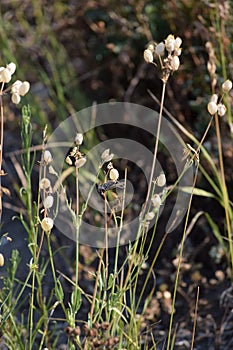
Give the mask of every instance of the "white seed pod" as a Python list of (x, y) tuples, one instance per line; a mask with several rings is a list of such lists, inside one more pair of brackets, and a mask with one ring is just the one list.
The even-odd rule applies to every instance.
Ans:
[(174, 51), (174, 55), (179, 56), (181, 55), (182, 50), (180, 47), (179, 49), (175, 49)]
[(44, 155), (44, 162), (47, 164), (51, 163), (53, 160), (52, 156), (50, 152), (51, 151), (45, 150)]
[(152, 197), (152, 203), (153, 205), (157, 210), (160, 206), (162, 201), (161, 200), (160, 196), (157, 194)]
[(68, 155), (65, 160), (68, 165), (72, 165), (73, 163), (72, 164), (72, 160)]
[(9, 69), (5, 68), (3, 68), (0, 72), (0, 81), (4, 83), (6, 83), (10, 82), (11, 78), (11, 74)]
[(213, 102), (217, 104), (218, 99), (218, 95), (217, 94), (213, 94), (211, 97), (210, 102)]
[(49, 231), (53, 228), (54, 224), (54, 223), (53, 219), (49, 218), (50, 217), (45, 217), (41, 222), (41, 226), (43, 230), (47, 232), (48, 231)]
[(178, 56), (173, 56), (171, 59), (170, 65), (172, 70), (174, 71), (178, 70), (180, 65), (180, 61)]
[(28, 92), (30, 88), (30, 83), (28, 81), (24, 81), (19, 87), (19, 95), (22, 96), (26, 95)]
[(149, 49), (153, 54), (155, 47), (156, 43), (154, 42), (150, 42), (147, 47), (147, 49)]
[(11, 95), (11, 99), (14, 104), (18, 104), (20, 102), (21, 98), (19, 94), (18, 93), (14, 93)]
[(75, 144), (77, 145), (81, 145), (83, 142), (83, 134), (81, 133), (77, 133), (75, 137)]
[(109, 178), (114, 181), (118, 180), (119, 176), (119, 173), (117, 169), (113, 168), (112, 168), (109, 173)]
[(214, 102), (209, 102), (207, 106), (207, 109), (210, 114), (213, 115), (217, 112), (218, 108), (217, 104)]
[(152, 63), (153, 61), (153, 54), (151, 50), (147, 49), (143, 51), (145, 52), (144, 53), (143, 56), (146, 63)]
[(82, 167), (86, 162), (86, 158), (84, 157), (80, 157), (82, 158), (77, 159), (75, 163), (75, 167), (78, 168)]
[(221, 103), (220, 102), (217, 106), (218, 115), (221, 117), (225, 115), (226, 111), (227, 110), (225, 105)]
[(182, 39), (180, 37), (176, 37), (174, 45), (176, 50), (178, 50), (180, 47), (182, 43)]
[(160, 55), (158, 56), (162, 56), (164, 55), (165, 47), (164, 43), (162, 42), (160, 42), (157, 46), (156, 44), (155, 50), (155, 54)]
[(146, 221), (150, 221), (153, 220), (154, 216), (155, 216), (154, 212), (150, 212), (145, 215), (145, 219)]
[(110, 162), (114, 156), (114, 155), (112, 152), (110, 155), (110, 149), (107, 149), (102, 153), (101, 158), (103, 162)]
[(11, 75), (13, 75), (15, 72), (16, 68), (16, 64), (12, 62), (8, 64), (7, 64), (6, 68), (9, 70)]
[(4, 257), (2, 253), (0, 253), (0, 267), (4, 266)]
[(224, 93), (228, 93), (232, 88), (232, 81), (228, 79), (228, 80), (225, 81), (222, 85), (222, 90)]
[(11, 91), (13, 93), (18, 93), (19, 95), (19, 89), (22, 84), (22, 81), (21, 80), (17, 80), (12, 84)]
[(45, 199), (43, 203), (44, 204), (44, 208), (47, 209), (51, 208), (53, 206), (54, 200), (53, 196), (52, 195), (48, 195)]
[(170, 36), (169, 34), (165, 41), (165, 46), (167, 51), (170, 53), (173, 51), (174, 51), (175, 47), (175, 40), (174, 35), (170, 34)]
[(166, 183), (166, 177), (164, 173), (162, 173), (157, 177), (156, 182), (156, 183), (159, 187), (163, 187)]
[(40, 189), (48, 189), (51, 185), (50, 180), (47, 178), (42, 178), (40, 181), (39, 185)]

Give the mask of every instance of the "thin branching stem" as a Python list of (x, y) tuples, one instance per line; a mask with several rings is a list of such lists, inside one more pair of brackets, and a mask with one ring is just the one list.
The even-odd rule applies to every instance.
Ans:
[(159, 139), (161, 126), (163, 109), (164, 104), (164, 100), (166, 87), (166, 83), (167, 82), (163, 81), (162, 92), (161, 99), (159, 116), (157, 130), (155, 144), (153, 158), (151, 169), (151, 173), (149, 181), (147, 193), (145, 202), (144, 207), (144, 211), (148, 210), (147, 209), (148, 202), (151, 194), (151, 189), (154, 175), (155, 171), (156, 162), (158, 150)]

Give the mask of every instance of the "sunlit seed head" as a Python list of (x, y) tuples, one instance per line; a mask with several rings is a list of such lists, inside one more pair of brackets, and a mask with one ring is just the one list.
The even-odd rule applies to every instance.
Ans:
[(0, 71), (0, 82), (6, 83), (10, 82), (11, 78), (11, 74), (9, 69), (5, 68), (4, 69)]
[(77, 133), (75, 137), (75, 144), (77, 145), (81, 145), (83, 142), (83, 134), (81, 133)]
[(179, 49), (180, 49), (182, 43), (182, 39), (180, 37), (176, 37), (175, 41), (174, 46), (176, 50)]
[(228, 80), (225, 81), (222, 85), (222, 89), (224, 93), (228, 93), (232, 88), (232, 81), (228, 79)]
[(110, 170), (109, 174), (109, 178), (114, 181), (117, 181), (119, 177), (119, 173), (117, 169), (114, 168)]
[(75, 165), (76, 168), (79, 168), (83, 166), (86, 162), (86, 158), (84, 157), (80, 157), (80, 158), (76, 160)]
[(51, 208), (53, 206), (54, 200), (53, 196), (52, 195), (48, 195), (45, 199), (43, 203), (44, 204), (44, 208), (47, 209)]
[(178, 70), (180, 65), (180, 61), (178, 56), (173, 56), (171, 59), (170, 66), (171, 64), (171, 69), (174, 71)]
[(19, 95), (21, 96), (25, 96), (28, 92), (30, 88), (30, 83), (28, 81), (24, 81), (19, 87)]
[(20, 102), (21, 98), (19, 94), (17, 93), (13, 93), (11, 96), (11, 100), (14, 104), (18, 104)]
[(159, 187), (163, 187), (166, 183), (166, 177), (164, 173), (162, 173), (157, 177), (156, 182), (156, 183)]
[(160, 206), (162, 201), (161, 200), (160, 196), (157, 194), (152, 197), (152, 203), (153, 205), (157, 210)]
[(53, 228), (54, 224), (54, 223), (53, 219), (49, 218), (50, 217), (45, 217), (41, 222), (41, 226), (43, 230), (47, 232), (51, 230)]
[(111, 162), (109, 162), (107, 166), (107, 170), (109, 170), (113, 169), (113, 163)]
[(19, 95), (19, 89), (22, 84), (22, 81), (21, 80), (17, 80), (12, 84), (11, 91), (13, 93), (18, 93)]
[(53, 160), (52, 156), (50, 152), (51, 151), (45, 150), (44, 155), (44, 162), (47, 164), (51, 163)]
[(174, 35), (170, 34), (165, 40), (165, 45), (166, 49), (170, 54), (173, 50), (174, 52), (175, 46), (175, 40)]
[(145, 215), (145, 219), (146, 221), (150, 221), (154, 219), (155, 215), (154, 212), (150, 212)]
[(163, 56), (165, 51), (165, 46), (163, 42), (160, 42), (157, 46), (156, 44), (155, 50), (155, 54), (157, 54), (159, 56)]
[(156, 43), (152, 42), (151, 42), (147, 45), (147, 49), (148, 49), (153, 53), (154, 52)]
[(151, 50), (147, 49), (145, 51), (144, 49), (144, 54), (143, 54), (145, 62), (148, 63), (152, 63), (153, 61), (153, 54)]
[(16, 64), (12, 62), (8, 64), (7, 64), (6, 68), (8, 69), (11, 75), (13, 75), (15, 72), (16, 68)]
[(218, 115), (221, 117), (225, 115), (226, 111), (227, 110), (225, 105), (221, 103), (220, 102), (217, 106)]
[(216, 103), (214, 102), (209, 102), (207, 106), (207, 109), (210, 114), (213, 115), (217, 112), (218, 108)]
[(73, 163), (72, 164), (72, 160), (68, 155), (65, 160), (68, 165), (72, 165)]
[(110, 162), (114, 156), (114, 155), (112, 152), (110, 155), (110, 149), (107, 149), (102, 153), (101, 158), (103, 162)]
[(42, 178), (40, 181), (39, 185), (40, 189), (48, 189), (51, 185), (50, 180), (47, 178)]
[(213, 102), (217, 104), (218, 99), (218, 95), (217, 94), (213, 94), (211, 97), (210, 102)]

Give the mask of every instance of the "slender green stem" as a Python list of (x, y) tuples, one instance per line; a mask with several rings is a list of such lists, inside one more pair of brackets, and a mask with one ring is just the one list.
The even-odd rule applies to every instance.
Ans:
[(190, 217), (191, 206), (194, 190), (197, 179), (198, 172), (198, 168), (197, 166), (193, 183), (192, 192), (190, 196), (185, 222), (182, 239), (180, 247), (180, 250), (178, 264), (176, 274), (174, 289), (172, 303), (172, 308), (169, 325), (168, 337), (167, 346), (167, 350), (169, 350), (170, 346), (172, 329), (174, 312), (175, 312), (175, 305), (177, 290), (178, 289), (179, 277), (181, 265), (183, 253), (185, 239), (186, 237), (186, 233), (188, 225), (189, 215)]
[(167, 82), (163, 81), (162, 90), (162, 94), (161, 99), (159, 116), (157, 130), (153, 158), (151, 170), (151, 173), (148, 186), (147, 194), (144, 206), (144, 211), (148, 210), (147, 209), (147, 205), (151, 194), (151, 190), (154, 174), (155, 170), (156, 162), (157, 157), (159, 140), (161, 125), (162, 117), (164, 102), (166, 87), (166, 83)]
[(227, 230), (229, 243), (231, 262), (231, 281), (233, 278), (233, 244), (231, 234), (231, 226), (229, 214), (229, 200), (228, 195), (225, 178), (224, 171), (224, 166), (221, 141), (221, 136), (219, 122), (219, 117), (216, 113), (215, 118), (215, 122), (217, 139), (218, 149), (219, 159), (220, 171), (221, 185), (223, 198), (225, 213)]
[(2, 183), (1, 178), (3, 174), (2, 168), (3, 152), (4, 133), (4, 116), (3, 105), (2, 92), (4, 84), (3, 82), (0, 93), (0, 107), (1, 113), (0, 111), (1, 116), (1, 120), (0, 135), (0, 222), (1, 224), (2, 212), (2, 190), (1, 185)]

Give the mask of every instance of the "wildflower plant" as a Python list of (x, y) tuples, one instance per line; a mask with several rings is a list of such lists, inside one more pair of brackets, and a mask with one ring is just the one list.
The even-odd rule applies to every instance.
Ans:
[(1, 113), (0, 111), (1, 117), (0, 115), (1, 120), (0, 139), (0, 221), (1, 223), (2, 209), (2, 196), (5, 190), (2, 187), (1, 183), (1, 179), (5, 174), (2, 168), (3, 156), (4, 132), (4, 107), (3, 100), (4, 96), (10, 91), (11, 95), (11, 100), (14, 104), (18, 104), (21, 100), (21, 96), (23, 96), (27, 94), (30, 88), (30, 83), (27, 81), (21, 82), (23, 81), (18, 80), (11, 85), (6, 88), (6, 84), (9, 84), (16, 70), (16, 64), (12, 62), (3, 67), (4, 66), (0, 67), (0, 82), (1, 86), (0, 91), (0, 105)]
[[(182, 262), (185, 241), (189, 230), (188, 222), (190, 217), (191, 203), (194, 194), (198, 193), (196, 186), (197, 176), (200, 165), (200, 155), (205, 154), (203, 143), (213, 120), (215, 117), (219, 152), (220, 174), (218, 178), (220, 188), (217, 192), (225, 209), (230, 251), (229, 258), (233, 264), (233, 250), (231, 232), (233, 217), (225, 182), (219, 127), (219, 117), (223, 118), (227, 110), (222, 96), (228, 94), (232, 87), (232, 81), (226, 80), (222, 85), (221, 95), (215, 91), (217, 81), (215, 69), (214, 56), (211, 56), (208, 68), (212, 79), (212, 95), (206, 108), (211, 116), (201, 140), (191, 139), (197, 145), (196, 149), (189, 144), (185, 147), (183, 160), (187, 160), (175, 184), (167, 186), (167, 173), (157, 171), (158, 164), (157, 157), (164, 107), (165, 93), (168, 81), (179, 68), (182, 40), (171, 34), (162, 42), (158, 43), (151, 41), (144, 50), (143, 57), (147, 63), (160, 68), (162, 85), (158, 123), (155, 131), (156, 137), (145, 201), (138, 216), (136, 235), (133, 239), (128, 239), (126, 253), (122, 263), (119, 260), (119, 246), (125, 244), (124, 235), (131, 227), (124, 230), (125, 206), (127, 195), (127, 168), (123, 176), (115, 161), (111, 148), (107, 148), (93, 159), (96, 172), (90, 173), (87, 167), (90, 159), (82, 148), (85, 140), (85, 132), (76, 132), (73, 139), (74, 144), (63, 159), (69, 168), (60, 173), (56, 166), (55, 154), (57, 150), (47, 143), (46, 127), (43, 133), (39, 165), (38, 198), (36, 204), (32, 197), (32, 170), (35, 164), (35, 154), (32, 150), (32, 134), (31, 113), (29, 108), (23, 107), (22, 126), (22, 144), (24, 151), (22, 155), (22, 165), (27, 184), (20, 191), (26, 205), (26, 214), (20, 213), (20, 219), (28, 235), (28, 245), (31, 255), (28, 265), (28, 275), (15, 299), (12, 291), (16, 278), (16, 266), (12, 266), (11, 278), (5, 283), (2, 323), (7, 334), (7, 341), (12, 350), (17, 342), (20, 349), (26, 348), (32, 350), (36, 345), (40, 350), (45, 346), (55, 350), (56, 344), (51, 329), (51, 322), (54, 311), (59, 306), (63, 312), (69, 350), (95, 348), (140, 350), (141, 346), (140, 330), (143, 324), (143, 318), (154, 292), (156, 283), (153, 270), (169, 230), (165, 234), (149, 265), (148, 260), (156, 233), (158, 220), (166, 199), (178, 186), (189, 193), (188, 206), (183, 233), (176, 262), (176, 272), (173, 295), (164, 287), (161, 294), (170, 316), (170, 321), (166, 346), (168, 350), (173, 348), (172, 332), (173, 318)], [(91, 295), (82, 288), (80, 282), (80, 245), (82, 241), (81, 231), (85, 223), (83, 219), (88, 210), (91, 196), (96, 192), (104, 209), (95, 226), (95, 235), (101, 225), (104, 231), (103, 240), (100, 247), (97, 251), (98, 265), (92, 276), (94, 280)], [(72, 279), (56, 269), (52, 242), (55, 238), (56, 219), (62, 206), (67, 210), (75, 244), (75, 254)], [(5, 93), (10, 92), (12, 103), (19, 103), (21, 99), (29, 90), (31, 84), (17, 80), (4, 90), (4, 85), (9, 83), (16, 67), (13, 62), (5, 67), (0, 67), (1, 97), (1, 140), (0, 163), (1, 176), (5, 175), (2, 168), (3, 128), (3, 98)], [(29, 291), (28, 314), (20, 331), (15, 322), (15, 309), (14, 302), (18, 302), (25, 290)], [(77, 323), (83, 298), (88, 301), (90, 309), (82, 331)], [(64, 178), (74, 173), (75, 183), (75, 201), (68, 197), (64, 183)], [(195, 175), (189, 188), (182, 188), (181, 180), (190, 167), (195, 169)], [(52, 275), (52, 287), (48, 294), (44, 293), (45, 276), (49, 267)], [(115, 253), (112, 266), (109, 257), (109, 242), (115, 233)], [(87, 196), (82, 198), (80, 188), (88, 177), (91, 181)], [(65, 291), (60, 278), (65, 279), (70, 286), (69, 302), (65, 304)], [(153, 285), (146, 300), (142, 303), (149, 279)], [(11, 260), (18, 263), (19, 256), (14, 252)], [(4, 265), (4, 257), (0, 252), (0, 267)], [(44, 259), (42, 249), (46, 249), (49, 259)], [(121, 199), (115, 192), (121, 188)], [(139, 283), (143, 276), (143, 284)], [(38, 314), (39, 322), (35, 322)], [(97, 238), (96, 247), (99, 247)], [(88, 219), (93, 220), (89, 214)]]

